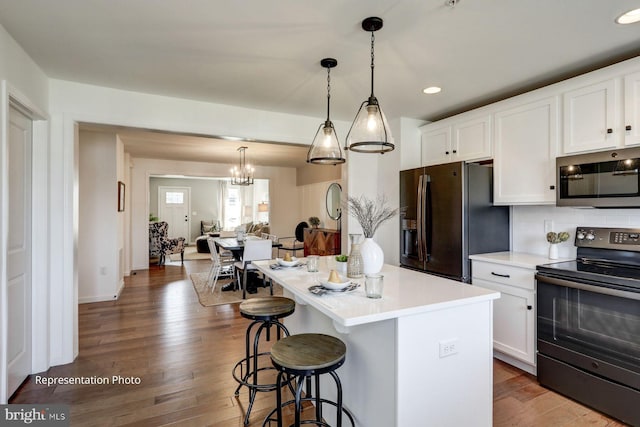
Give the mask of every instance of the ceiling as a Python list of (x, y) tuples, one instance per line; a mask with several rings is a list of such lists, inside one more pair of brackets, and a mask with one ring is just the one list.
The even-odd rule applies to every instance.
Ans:
[[(402, 117), (435, 120), (640, 54), (640, 23), (623, 26), (613, 20), (623, 12), (640, 6), (640, 0), (457, 0), (452, 8), (445, 0), (279, 0), (275, 3), (262, 0), (224, 1), (200, 0), (0, 0), (0, 24), (13, 36), (49, 77), (129, 90), (323, 118), (326, 114), (326, 71), (318, 64), (323, 57), (336, 57), (339, 65), (331, 71), (331, 118), (350, 122), (370, 91), (370, 34), (361, 29), (361, 19), (374, 15), (384, 19), (384, 27), (375, 34), (375, 93), (388, 118)], [(437, 95), (424, 95), (422, 89), (433, 84), (443, 88)], [(316, 129), (309, 129), (309, 144)]]

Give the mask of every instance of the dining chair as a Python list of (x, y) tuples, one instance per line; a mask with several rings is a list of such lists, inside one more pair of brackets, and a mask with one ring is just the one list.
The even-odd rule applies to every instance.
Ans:
[(283, 250), (288, 252), (291, 251), (295, 257), (298, 250), (304, 250), (304, 229), (310, 227), (306, 222), (302, 221), (296, 226), (294, 236), (286, 237), (282, 237), (278, 240), (282, 245), (278, 249), (278, 256), (280, 256), (280, 251)]
[[(245, 241), (242, 261), (238, 261), (234, 263), (234, 268), (236, 273), (236, 277), (238, 282), (242, 288), (243, 292), (243, 299), (246, 299), (246, 294), (248, 271), (256, 271), (257, 267), (251, 263), (254, 261), (263, 260), (270, 260), (272, 257), (272, 241), (269, 239), (253, 239)], [(270, 281), (270, 290), (272, 296), (273, 292), (272, 282)], [(240, 280), (240, 271), (243, 271), (242, 283)], [(265, 277), (263, 275), (263, 283), (266, 281)]]
[(208, 246), (210, 251), (212, 264), (207, 279), (207, 285), (211, 288), (211, 292), (214, 292), (218, 278), (225, 277), (234, 277), (234, 268), (233, 259), (227, 260), (221, 258), (219, 252), (218, 254), (217, 246), (213, 237), (209, 237), (207, 240)]

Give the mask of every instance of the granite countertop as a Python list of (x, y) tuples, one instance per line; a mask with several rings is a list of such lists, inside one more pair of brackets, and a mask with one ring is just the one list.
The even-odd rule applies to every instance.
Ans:
[(420, 272), (385, 264), (381, 272), (384, 276), (383, 298), (379, 299), (370, 299), (365, 296), (364, 287), (364, 279), (353, 279), (361, 286), (354, 291), (345, 293), (328, 293), (320, 296), (312, 294), (307, 288), (328, 277), (333, 256), (320, 258), (320, 272), (311, 274), (303, 267), (273, 270), (269, 267), (274, 261), (259, 261), (254, 263), (258, 268), (294, 295), (297, 303), (310, 305), (332, 318), (334, 323), (345, 327), (402, 317), (421, 313), (485, 301), (499, 298), (499, 293), (478, 287)]

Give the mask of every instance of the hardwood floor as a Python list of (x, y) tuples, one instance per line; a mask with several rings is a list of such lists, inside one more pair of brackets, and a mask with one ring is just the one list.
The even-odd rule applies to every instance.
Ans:
[[(82, 377), (90, 380), (105, 379), (109, 384), (59, 385), (49, 386), (36, 383), (36, 375), (32, 375), (15, 394), (9, 403), (65, 403), (71, 405), (71, 426), (200, 426), (241, 427), (249, 395), (244, 388), (237, 399), (233, 394), (237, 384), (232, 377), (231, 370), (244, 351), (244, 334), (248, 321), (239, 315), (237, 304), (203, 307), (199, 304), (189, 278), (190, 273), (209, 270), (209, 261), (188, 261), (182, 266), (177, 262), (139, 272), (126, 279), (126, 287), (118, 301), (79, 305), (79, 356), (73, 363), (52, 368), (38, 376), (52, 378)], [(494, 426), (624, 426), (609, 418), (539, 386), (534, 377), (499, 361), (494, 361)], [(264, 417), (275, 405), (275, 393), (258, 393), (252, 414), (250, 426), (260, 426)]]

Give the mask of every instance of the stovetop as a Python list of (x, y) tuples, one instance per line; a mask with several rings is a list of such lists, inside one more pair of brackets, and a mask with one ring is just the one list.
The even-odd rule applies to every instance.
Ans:
[(568, 280), (581, 280), (596, 284), (603, 286), (616, 285), (636, 292), (640, 292), (640, 270), (634, 267), (625, 267), (617, 265), (586, 262), (578, 260), (541, 265), (537, 266), (538, 273), (544, 274)]
[(611, 287), (618, 287), (635, 292), (640, 292), (640, 230), (634, 229), (583, 227), (578, 227), (576, 230), (574, 243), (577, 248), (577, 260), (540, 265), (536, 268), (539, 273), (569, 280), (582, 280), (597, 285)]

